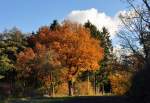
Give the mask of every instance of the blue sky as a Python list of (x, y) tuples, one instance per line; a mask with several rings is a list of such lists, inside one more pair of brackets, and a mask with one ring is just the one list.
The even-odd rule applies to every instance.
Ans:
[(121, 0), (0, 0), (0, 32), (2, 32), (5, 28), (9, 28), (8, 29), (14, 26), (18, 27), (20, 29), (24, 32), (29, 32), (36, 31), (39, 27), (43, 25), (47, 25), (51, 23), (54, 19), (59, 19), (57, 20), (61, 21), (70, 13), (74, 10), (84, 10), (92, 8), (94, 8), (101, 12), (103, 12), (108, 15), (113, 17), (118, 11), (123, 10), (127, 7)]

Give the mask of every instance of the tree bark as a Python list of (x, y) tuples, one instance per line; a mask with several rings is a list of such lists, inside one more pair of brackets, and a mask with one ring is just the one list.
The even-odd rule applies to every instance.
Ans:
[(88, 79), (87, 88), (88, 96), (89, 94), (89, 83), (90, 82), (89, 78), (90, 80), (89, 75), (89, 70), (88, 73)]
[(52, 83), (52, 96), (54, 97), (55, 96), (55, 92), (54, 83)]
[(72, 88), (73, 84), (72, 86), (72, 80), (69, 80), (68, 83), (68, 89), (69, 93), (68, 94), (69, 96), (73, 96), (73, 86)]
[(105, 91), (104, 90), (104, 83), (102, 86), (102, 94), (103, 96)]
[(53, 72), (50, 72), (51, 76), (51, 83), (52, 89), (52, 93), (51, 93), (53, 97), (55, 96), (55, 92), (54, 81), (53, 76)]
[(97, 90), (96, 83), (96, 73), (94, 73), (94, 86), (95, 96), (97, 94)]

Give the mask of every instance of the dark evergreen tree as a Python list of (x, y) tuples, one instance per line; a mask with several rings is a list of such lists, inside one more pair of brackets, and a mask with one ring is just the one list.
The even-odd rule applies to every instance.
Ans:
[(91, 34), (91, 36), (101, 41), (100, 44), (102, 48), (103, 46), (104, 50), (104, 57), (102, 61), (101, 60), (100, 65), (101, 65), (98, 71), (96, 73), (95, 71), (95, 76), (93, 78), (95, 89), (95, 94), (97, 90), (96, 91), (96, 87), (99, 87), (99, 90), (103, 93), (104, 91), (108, 92), (109, 91), (110, 93), (110, 83), (108, 77), (109, 74), (111, 70), (111, 66), (112, 62), (111, 64), (113, 58), (112, 51), (113, 49), (112, 44), (110, 39), (110, 35), (108, 31), (104, 26), (102, 29), (102, 31), (99, 31), (96, 27), (96, 26), (91, 23), (90, 22), (89, 20), (84, 26), (90, 30)]
[(50, 26), (50, 30), (56, 30), (59, 26), (59, 24), (57, 20), (53, 20), (53, 22)]
[(6, 30), (2, 33), (0, 35), (1, 35), (0, 38), (0, 75), (2, 75), (3, 76), (3, 80), (0, 81), (6, 82), (12, 85), (14, 84), (15, 80), (15, 78), (17, 74), (15, 70), (16, 66), (15, 67), (17, 56), (17, 54), (21, 51), (26, 48), (27, 45), (26, 38), (22, 33), (20, 30), (15, 27), (10, 30)]

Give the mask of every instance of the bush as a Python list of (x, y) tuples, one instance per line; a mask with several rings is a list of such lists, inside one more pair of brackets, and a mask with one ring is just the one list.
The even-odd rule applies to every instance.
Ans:
[(66, 83), (63, 83), (59, 84), (56, 88), (56, 90), (55, 95), (58, 96), (68, 96), (68, 84)]
[(79, 81), (81, 82), (77, 82), (75, 86), (75, 95), (87, 96), (88, 95), (94, 95), (94, 92), (91, 82), (85, 81)]
[(117, 71), (117, 72), (110, 75), (109, 77), (111, 85), (112, 91), (114, 94), (119, 95), (123, 95), (124, 94), (130, 89), (131, 85), (131, 76), (132, 76), (130, 72), (124, 71)]

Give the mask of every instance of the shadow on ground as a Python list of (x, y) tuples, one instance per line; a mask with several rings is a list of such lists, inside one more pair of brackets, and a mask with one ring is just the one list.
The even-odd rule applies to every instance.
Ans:
[(22, 99), (24, 98), (16, 99), (11, 99), (6, 101), (6, 102), (11, 103), (129, 103), (129, 101), (127, 97), (123, 96), (83, 96), (81, 97), (59, 97), (51, 98), (53, 97), (49, 98), (28, 98), (24, 99), (26, 98)]

